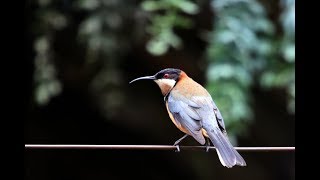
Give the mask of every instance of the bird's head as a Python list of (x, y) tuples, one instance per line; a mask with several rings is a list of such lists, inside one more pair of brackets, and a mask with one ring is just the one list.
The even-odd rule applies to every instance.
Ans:
[(129, 83), (132, 83), (138, 80), (144, 80), (142, 79), (149, 80), (153, 80), (157, 83), (160, 88), (162, 93), (164, 96), (168, 94), (179, 80), (182, 74), (185, 74), (182, 70), (170, 68), (166, 68), (168, 69), (164, 69), (156, 73), (155, 75), (151, 76), (146, 76), (134, 79)]

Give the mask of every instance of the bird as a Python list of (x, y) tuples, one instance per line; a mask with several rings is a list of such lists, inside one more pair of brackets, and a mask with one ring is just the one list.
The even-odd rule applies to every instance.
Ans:
[(208, 91), (202, 86), (187, 75), (183, 70), (172, 68), (168, 68), (161, 70), (154, 75), (141, 77), (131, 80), (129, 84), (139, 80), (153, 80), (159, 87), (164, 98), (165, 106), (168, 112), (170, 118), (176, 127), (186, 135), (179, 139), (173, 145), (177, 147), (177, 151), (180, 152), (179, 143), (186, 137), (191, 136), (202, 145), (206, 145), (206, 151), (209, 152), (210, 140), (215, 147), (220, 161), (224, 167), (231, 168), (236, 165), (241, 166), (246, 166), (246, 163), (242, 156), (238, 153), (229, 140), (223, 118), (217, 106)]

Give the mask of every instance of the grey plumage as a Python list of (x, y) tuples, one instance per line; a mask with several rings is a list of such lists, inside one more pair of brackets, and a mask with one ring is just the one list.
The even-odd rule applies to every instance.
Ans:
[(173, 115), (176, 121), (182, 126), (189, 131), (190, 135), (194, 137), (201, 145), (205, 144), (205, 139), (202, 133), (201, 128), (205, 129), (211, 141), (216, 148), (220, 160), (223, 165), (229, 168), (235, 165), (246, 166), (246, 163), (239, 153), (234, 149), (227, 136), (225, 129), (225, 125), (221, 114), (215, 103), (212, 100), (211, 96), (194, 96), (189, 99), (185, 98), (174, 91), (172, 91), (168, 97), (168, 109)]

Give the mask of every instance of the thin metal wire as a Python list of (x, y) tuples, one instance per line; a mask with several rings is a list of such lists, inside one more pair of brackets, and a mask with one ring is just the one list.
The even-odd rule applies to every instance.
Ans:
[[(140, 150), (176, 150), (177, 148), (176, 146), (168, 145), (80, 145), (60, 144), (25, 144), (25, 148), (28, 149), (119, 149)], [(272, 151), (295, 151), (295, 147), (235, 147), (236, 150), (241, 151), (255, 152), (259, 151), (263, 151), (267, 152)], [(204, 150), (207, 148), (204, 146), (180, 146), (179, 145), (180, 149), (189, 150)], [(210, 145), (210, 149), (215, 149), (215, 147), (211, 146)]]

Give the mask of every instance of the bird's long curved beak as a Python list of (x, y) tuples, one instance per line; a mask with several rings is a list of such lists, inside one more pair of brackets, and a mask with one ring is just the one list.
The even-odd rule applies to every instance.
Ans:
[(136, 81), (145, 79), (148, 80), (155, 80), (156, 79), (155, 76), (147, 76), (143, 77), (140, 77), (133, 80), (128, 83), (130, 84)]

